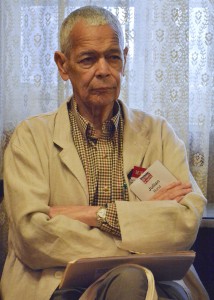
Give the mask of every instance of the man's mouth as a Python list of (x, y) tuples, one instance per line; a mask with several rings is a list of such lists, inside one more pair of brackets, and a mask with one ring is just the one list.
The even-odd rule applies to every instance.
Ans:
[(105, 93), (110, 92), (114, 89), (111, 87), (98, 87), (100, 88), (95, 88), (91, 89), (91, 92), (94, 93)]

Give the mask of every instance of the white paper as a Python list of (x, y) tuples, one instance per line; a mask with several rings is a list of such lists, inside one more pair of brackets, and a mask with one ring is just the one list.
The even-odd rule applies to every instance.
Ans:
[(161, 188), (173, 182), (175, 182), (178, 180), (171, 173), (161, 162), (157, 160), (142, 174), (141, 174), (139, 178), (134, 181), (130, 186), (131, 191), (141, 200), (150, 200), (151, 198), (154, 194), (156, 192)]

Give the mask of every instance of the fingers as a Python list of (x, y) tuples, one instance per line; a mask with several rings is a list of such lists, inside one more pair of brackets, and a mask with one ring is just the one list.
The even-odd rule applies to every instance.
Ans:
[(157, 192), (155, 193), (151, 200), (175, 200), (178, 202), (180, 202), (183, 198), (186, 195), (191, 192), (192, 192), (192, 187), (190, 183), (174, 182), (162, 188)]

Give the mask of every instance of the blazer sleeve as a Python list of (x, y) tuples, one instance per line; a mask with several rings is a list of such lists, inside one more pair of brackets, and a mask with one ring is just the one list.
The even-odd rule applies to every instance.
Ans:
[(117, 246), (127, 250), (139, 252), (148, 252), (171, 251), (189, 249), (194, 242), (197, 234), (206, 204), (206, 200), (196, 183), (190, 172), (188, 164), (187, 156), (184, 144), (176, 135), (170, 125), (164, 120), (155, 124), (155, 129), (150, 137), (150, 143), (145, 155), (143, 162), (143, 167), (147, 167), (153, 163), (157, 158), (174, 174), (177, 179), (183, 182), (192, 182), (193, 191), (185, 196), (180, 203), (167, 199), (159, 201), (138, 201), (130, 191), (130, 199), (135, 201), (126, 202), (116, 201), (118, 217), (121, 231), (122, 240), (117, 240)]

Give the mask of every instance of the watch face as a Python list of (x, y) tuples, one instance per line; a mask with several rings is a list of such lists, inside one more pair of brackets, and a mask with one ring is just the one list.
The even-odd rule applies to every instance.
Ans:
[(103, 223), (107, 222), (106, 221), (106, 211), (107, 211), (105, 207), (102, 207), (98, 209), (97, 214), (97, 224), (99, 228)]
[(98, 212), (98, 216), (102, 218), (103, 219), (105, 219), (106, 215), (106, 209), (105, 208), (101, 208)]

